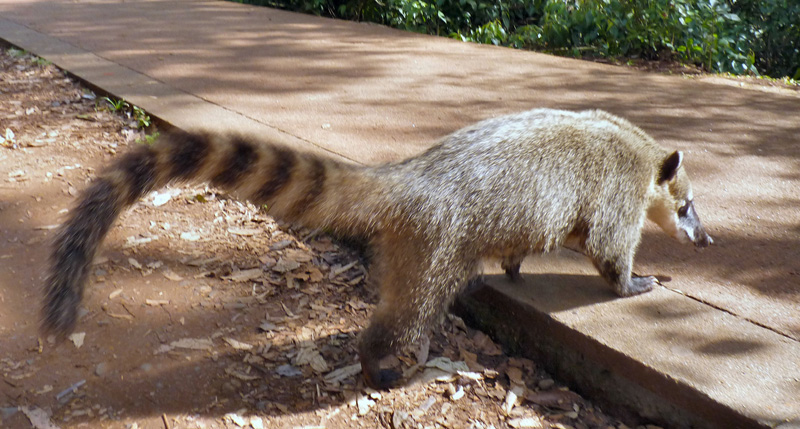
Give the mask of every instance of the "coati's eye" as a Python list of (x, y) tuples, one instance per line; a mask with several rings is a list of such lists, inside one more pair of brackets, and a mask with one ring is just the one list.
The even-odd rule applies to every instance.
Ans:
[(689, 209), (691, 206), (691, 200), (684, 200), (684, 202), (682, 206), (678, 209), (678, 213), (679, 217), (685, 217), (688, 213)]

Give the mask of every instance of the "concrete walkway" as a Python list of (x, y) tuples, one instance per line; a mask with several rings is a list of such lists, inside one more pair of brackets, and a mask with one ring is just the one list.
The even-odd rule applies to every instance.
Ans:
[(527, 265), (529, 288), (491, 281), (496, 301), (545, 317), (567, 330), (545, 334), (584, 339), (564, 342), (591, 349), (577, 351), (706, 423), (773, 426), (791, 421), (800, 426), (800, 177), (800, 97), (797, 92), (759, 88), (722, 79), (693, 79), (635, 72), (628, 69), (413, 34), (372, 25), (337, 21), (217, 1), (75, 1), (0, 0), (0, 38), (49, 60), (99, 88), (139, 106), (173, 126), (246, 130), (307, 150), (319, 151), (369, 165), (417, 154), (445, 134), (479, 119), (537, 107), (576, 109), (601, 108), (630, 119), (668, 147), (684, 150), (701, 217), (717, 244), (701, 254), (672, 241), (649, 224), (636, 260), (636, 272), (669, 276), (667, 287), (638, 298), (617, 300), (600, 285), (589, 261), (567, 255), (533, 259)]

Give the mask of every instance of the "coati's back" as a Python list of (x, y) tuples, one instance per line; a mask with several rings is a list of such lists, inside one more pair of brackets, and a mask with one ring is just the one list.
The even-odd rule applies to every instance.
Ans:
[(624, 120), (601, 111), (574, 112), (540, 109), (483, 121), (458, 131), (444, 139), (442, 143), (419, 156), (403, 163), (382, 167), (380, 174), (402, 184), (393, 188), (393, 203), (401, 205), (415, 222), (436, 228), (462, 242), (467, 238), (479, 250), (493, 245), (502, 248), (521, 241), (528, 243), (533, 251), (546, 251), (560, 246), (573, 230), (601, 222), (615, 223), (619, 216), (643, 217), (649, 187), (663, 158), (669, 154), (641, 130)]

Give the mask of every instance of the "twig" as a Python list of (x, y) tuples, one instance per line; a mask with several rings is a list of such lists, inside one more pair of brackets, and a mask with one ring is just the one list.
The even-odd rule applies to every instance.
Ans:
[(66, 389), (62, 391), (56, 395), (56, 399), (60, 401), (61, 399), (71, 393), (76, 393), (77, 389), (84, 385), (86, 382), (85, 378), (75, 383)]

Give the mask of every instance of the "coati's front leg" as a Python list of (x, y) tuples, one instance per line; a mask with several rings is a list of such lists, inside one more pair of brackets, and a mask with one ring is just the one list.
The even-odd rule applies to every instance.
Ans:
[(636, 295), (650, 291), (659, 283), (655, 276), (632, 276), (632, 255), (626, 256), (593, 258), (593, 262), (603, 278), (609, 283), (618, 295), (624, 297)]
[(633, 257), (640, 238), (640, 233), (635, 224), (626, 229), (619, 225), (613, 228), (595, 228), (583, 247), (586, 255), (590, 258), (600, 274), (618, 295), (624, 297), (636, 295), (650, 291), (658, 284), (657, 278), (650, 276), (632, 276)]

